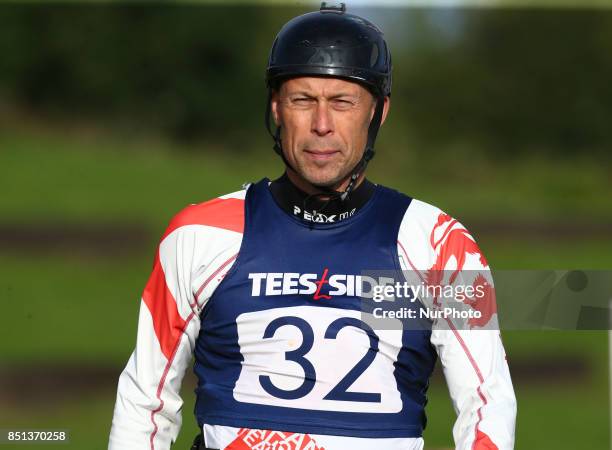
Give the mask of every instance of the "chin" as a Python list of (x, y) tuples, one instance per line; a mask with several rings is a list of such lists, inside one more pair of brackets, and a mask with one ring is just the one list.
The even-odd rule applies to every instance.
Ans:
[(314, 186), (329, 187), (334, 187), (341, 183), (351, 173), (343, 173), (346, 168), (338, 167), (338, 164), (328, 164), (321, 167), (314, 164), (310, 164), (298, 164), (299, 174), (305, 181)]
[(309, 176), (305, 178), (310, 184), (317, 186), (328, 187), (332, 187), (342, 181), (343, 177), (335, 174), (333, 175), (327, 175), (321, 174), (318, 176), (313, 176), (309, 174)]

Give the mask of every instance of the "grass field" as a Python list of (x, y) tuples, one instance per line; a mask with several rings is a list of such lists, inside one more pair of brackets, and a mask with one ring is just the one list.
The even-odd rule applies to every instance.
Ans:
[[(2, 302), (0, 353), (2, 367), (45, 368), (49, 363), (111, 366), (121, 370), (134, 344), (139, 297), (148, 275), (157, 239), (171, 216), (187, 204), (239, 189), (242, 182), (279, 175), (280, 165), (267, 146), (257, 156), (254, 152), (228, 153), (216, 148), (204, 153), (151, 141), (124, 141), (119, 138), (18, 130), (0, 132), (0, 193), (0, 224), (25, 224), (43, 227), (47, 224), (141, 224), (147, 232), (148, 251), (124, 254), (117, 260), (104, 256), (96, 257), (69, 247), (39, 252), (0, 249), (0, 298)], [(609, 168), (594, 161), (511, 161), (500, 164), (483, 160), (436, 160), (436, 156), (381, 153), (372, 165), (372, 179), (439, 205), (468, 224), (487, 218), (522, 222), (541, 221), (553, 224), (563, 220), (583, 223), (612, 222), (612, 209), (609, 204)], [(527, 377), (517, 377), (515, 384), (518, 400), (517, 449), (608, 449), (609, 438), (607, 332), (510, 331), (503, 333), (509, 361), (531, 362), (550, 355), (578, 358), (588, 369), (584, 375), (556, 380), (553, 372), (549, 382), (532, 381)], [(19, 405), (0, 405), (0, 428), (70, 428), (73, 449), (105, 449), (115, 395), (112, 383), (67, 400), (55, 397), (28, 400)], [(537, 236), (511, 237), (493, 234), (478, 239), (493, 268), (611, 268), (612, 236), (576, 236), (571, 239), (543, 239)], [(454, 416), (444, 382), (432, 385), (428, 409), (427, 448), (452, 447), (451, 429)], [(185, 386), (184, 428), (175, 448), (186, 449), (196, 430), (191, 413), (193, 406), (192, 386)]]

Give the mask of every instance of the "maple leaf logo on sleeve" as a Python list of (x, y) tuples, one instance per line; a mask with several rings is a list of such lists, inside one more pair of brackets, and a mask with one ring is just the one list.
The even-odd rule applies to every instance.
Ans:
[[(448, 214), (440, 213), (430, 235), (430, 244), (437, 255), (435, 262), (426, 273), (426, 283), (433, 286), (441, 286), (444, 281), (445, 270), (453, 270), (446, 284), (452, 285), (464, 268), (466, 260), (469, 255), (477, 256), (482, 268), (488, 270), (488, 263), (475, 241), (466, 229)], [(483, 274), (478, 274), (472, 285), (479, 294), (465, 299), (464, 303), (481, 313), (481, 318), (470, 318), (468, 322), (469, 327), (485, 327), (496, 312), (496, 301), (494, 287)], [(436, 297), (434, 304), (440, 307), (440, 303)]]

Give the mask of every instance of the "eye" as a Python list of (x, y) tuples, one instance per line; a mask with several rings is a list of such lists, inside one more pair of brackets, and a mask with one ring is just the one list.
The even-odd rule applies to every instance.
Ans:
[(351, 108), (354, 104), (355, 103), (351, 101), (346, 99), (334, 99), (333, 103), (336, 108), (341, 109), (346, 109)]
[(292, 99), (292, 102), (299, 105), (305, 105), (311, 102), (312, 100), (311, 98), (307, 97), (296, 97)]

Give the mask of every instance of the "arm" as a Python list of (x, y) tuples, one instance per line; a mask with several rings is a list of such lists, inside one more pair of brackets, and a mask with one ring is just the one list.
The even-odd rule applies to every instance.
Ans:
[(514, 433), (516, 413), (516, 402), (504, 350), (499, 333), (495, 330), (434, 330), (431, 340), (438, 352), (457, 417), (453, 430), (456, 450), (511, 450), (514, 445)]
[(508, 450), (513, 449), (516, 413), (516, 401), (497, 319), (493, 283), (487, 262), (472, 237), (462, 225), (449, 217), (441, 214), (437, 224), (439, 229), (432, 232), (435, 254), (435, 262), (431, 269), (441, 272), (437, 277), (430, 271), (429, 276), (460, 287), (481, 285), (485, 294), (478, 299), (474, 297), (462, 300), (475, 311), (481, 311), (481, 319), (457, 320), (439, 320), (432, 331), (431, 341), (437, 350), (443, 369), (457, 418), (452, 430), (457, 450)]
[(190, 363), (200, 329), (200, 312), (233, 263), (240, 246), (244, 224), (244, 190), (200, 204), (187, 207), (173, 218), (159, 246), (151, 276), (144, 290), (141, 301), (136, 348), (120, 377), (109, 442), (109, 450), (167, 450), (176, 439), (181, 426), (181, 408), (183, 403), (179, 393), (186, 368)]
[[(465, 301), (472, 309), (482, 311), (482, 319), (474, 321), (440, 320), (433, 327), (431, 341), (439, 356), (457, 417), (453, 430), (456, 450), (509, 450), (513, 448), (516, 413), (516, 401), (497, 320), (494, 293), (490, 292), (488, 301), (477, 303), (470, 299)], [(398, 240), (398, 251), (402, 267), (413, 280), (417, 278), (426, 283), (452, 284), (466, 286), (487, 281), (492, 291), (493, 286), (488, 265), (475, 241), (461, 224), (436, 208), (419, 201), (413, 201), (402, 224)]]
[(198, 308), (191, 288), (193, 246), (194, 234), (177, 230), (164, 237), (158, 249), (152, 273), (143, 292), (140, 308), (136, 347), (119, 379), (117, 395), (109, 442), (109, 450), (153, 450), (170, 449), (171, 442), (175, 441), (180, 429), (182, 400), (179, 394), (184, 373), (191, 360), (192, 354), (199, 328)]

